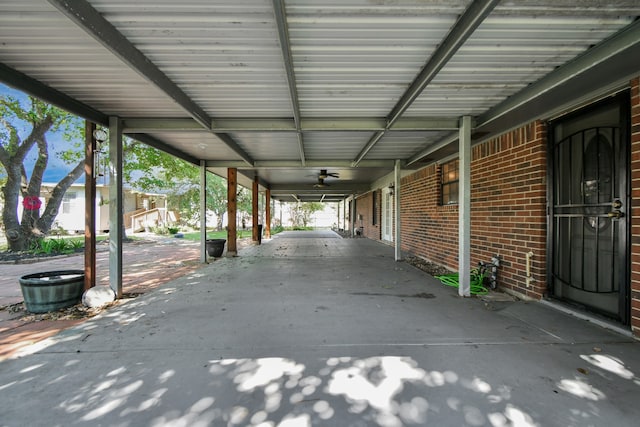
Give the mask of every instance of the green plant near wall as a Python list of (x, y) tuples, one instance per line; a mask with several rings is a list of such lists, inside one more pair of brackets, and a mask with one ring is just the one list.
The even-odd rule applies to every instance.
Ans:
[(58, 254), (66, 254), (73, 253), (85, 246), (81, 240), (75, 240), (59, 238), (41, 238), (35, 241), (34, 241), (29, 251), (34, 254), (43, 254), (47, 255)]

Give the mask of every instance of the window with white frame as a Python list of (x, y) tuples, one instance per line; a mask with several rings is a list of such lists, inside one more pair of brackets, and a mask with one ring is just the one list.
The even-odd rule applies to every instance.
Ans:
[(457, 159), (441, 165), (441, 204), (443, 205), (458, 204), (459, 186), (459, 160)]
[(72, 205), (76, 198), (76, 193), (74, 192), (68, 192), (63, 196), (62, 205), (62, 212), (63, 214), (67, 214), (71, 213), (72, 207)]

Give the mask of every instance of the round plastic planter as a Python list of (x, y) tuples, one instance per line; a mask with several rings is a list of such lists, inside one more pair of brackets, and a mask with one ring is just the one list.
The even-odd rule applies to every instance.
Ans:
[(80, 301), (84, 290), (84, 271), (80, 270), (61, 270), (36, 273), (23, 276), (19, 279), (20, 285), (27, 311), (34, 313), (43, 313), (57, 310), (71, 306)]
[(226, 240), (224, 239), (206, 239), (206, 249), (209, 256), (216, 258), (221, 257), (223, 253)]

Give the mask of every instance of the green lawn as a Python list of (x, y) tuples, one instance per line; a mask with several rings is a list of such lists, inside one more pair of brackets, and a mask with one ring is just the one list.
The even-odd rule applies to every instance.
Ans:
[[(207, 239), (227, 239), (227, 233), (226, 229), (221, 231), (207, 231)], [(196, 232), (183, 233), (185, 240), (200, 241), (200, 231), (194, 231)], [(238, 230), (237, 235), (238, 239), (249, 237), (251, 237), (251, 230)]]

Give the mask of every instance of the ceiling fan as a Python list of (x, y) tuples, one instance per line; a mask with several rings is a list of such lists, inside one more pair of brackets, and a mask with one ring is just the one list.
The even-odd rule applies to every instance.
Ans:
[(312, 186), (315, 188), (324, 188), (329, 186), (329, 184), (327, 184), (324, 182), (324, 178), (318, 177), (318, 182)]
[(329, 177), (338, 178), (339, 178), (339, 174), (337, 173), (330, 173), (325, 169), (321, 169), (319, 174), (318, 177), (319, 181), (321, 179), (323, 180)]

